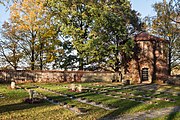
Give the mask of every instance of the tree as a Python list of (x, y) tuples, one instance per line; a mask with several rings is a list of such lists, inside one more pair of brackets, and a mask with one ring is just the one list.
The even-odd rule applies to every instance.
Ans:
[(10, 2), (10, 0), (7, 0), (3, 1), (5, 0), (0, 0), (0, 4), (5, 6), (5, 4)]
[(76, 65), (77, 61), (77, 57), (74, 53), (74, 49), (72, 45), (72, 41), (71, 40), (62, 38), (63, 40), (61, 44), (61, 47), (63, 48), (59, 49), (60, 50), (56, 53), (56, 57), (55, 62), (53, 66), (55, 66), (52, 68), (56, 69), (60, 68), (64, 70), (72, 69), (71, 70), (78, 68), (77, 67)]
[(92, 21), (92, 20), (89, 13), (90, 6), (89, 6), (91, 2), (90, 1), (82, 0), (63, 1), (55, 0), (54, 0), (50, 2), (49, 7), (51, 8), (53, 15), (61, 26), (60, 30), (61, 30), (63, 35), (66, 36), (68, 36), (73, 39), (72, 40), (73, 47), (76, 49), (78, 57), (79, 65), (79, 70), (83, 70), (85, 62), (86, 56), (85, 51), (86, 49), (85, 44), (88, 39), (89, 29), (90, 31), (90, 25)]
[(90, 52), (92, 55), (92, 61), (96, 61), (96, 65), (103, 69), (110, 70), (117, 72), (119, 72), (122, 67), (126, 68), (127, 66), (127, 62), (130, 58), (133, 53), (133, 44), (132, 35), (137, 31), (135, 30), (139, 30), (139, 25), (140, 25), (138, 16), (137, 15), (136, 11), (132, 10), (129, 1), (123, 0), (125, 1), (116, 1), (112, 2), (112, 1), (103, 2), (100, 4), (101, 8), (96, 8), (96, 13), (94, 21), (95, 24), (93, 30), (92, 28), (91, 36), (93, 37), (92, 41), (88, 42), (90, 43)]
[(22, 1), (14, 2), (10, 8), (10, 22), (9, 22), (18, 32), (18, 34), (16, 34), (16, 38), (22, 42), (24, 42), (22, 46), (27, 56), (27, 63), (28, 61), (31, 67), (31, 70), (38, 69), (40, 68), (42, 71), (44, 64), (45, 64), (54, 60), (53, 53), (55, 48), (55, 44), (57, 43), (56, 35), (57, 37), (57, 32), (56, 32), (58, 28), (54, 27), (52, 23), (51, 22), (51, 16), (48, 15), (48, 11), (44, 5), (45, 4), (45, 0), (24, 0)]
[(79, 59), (79, 69), (81, 70), (85, 68), (85, 66), (97, 65), (102, 68), (105, 69), (112, 67), (113, 71), (119, 71), (119, 69), (122, 64), (122, 56), (127, 58), (132, 52), (133, 43), (130, 37), (135, 31), (135, 27), (139, 26), (138, 19), (135, 11), (131, 10), (130, 2), (126, 0), (121, 1), (117, 0), (109, 1), (94, 0), (94, 1), (81, 0), (63, 1), (53, 0), (49, 2), (49, 7), (51, 8), (53, 16), (54, 16), (61, 26), (60, 31), (65, 35), (72, 37), (72, 43), (77, 52)]
[(2, 36), (2, 40), (0, 40), (0, 49), (1, 47), (0, 52), (2, 54), (0, 54), (2, 61), (0, 62), (8, 63), (15, 71), (16, 69), (17, 71), (18, 65), (20, 62), (23, 56), (23, 54), (22, 49), (21, 49), (18, 41), (14, 36), (15, 32), (17, 31), (11, 27), (13, 26), (10, 26), (6, 21), (3, 25), (3, 29), (1, 31)]
[(18, 2), (19, 1), (19, 2), (23, 0), (20, 0), (0, 0), (0, 5), (2, 5), (6, 7), (7, 8), (9, 8), (14, 2)]
[(39, 66), (40, 70), (41, 70), (48, 67), (45, 66), (49, 63), (51, 63), (56, 60), (56, 55), (61, 49), (61, 41), (58, 36), (59, 36), (59, 32), (58, 34), (59, 29), (58, 25), (57, 25), (52, 22), (51, 21), (51, 15), (50, 17), (49, 15), (45, 17), (45, 19), (41, 21), (41, 24), (39, 24), (39, 29), (37, 33), (37, 37), (38, 43), (36, 45), (36, 51), (38, 55), (37, 58), (37, 64), (39, 64)]
[(169, 47), (168, 45), (169, 51), (168, 59), (169, 67), (169, 76), (171, 73), (171, 69), (180, 63), (180, 39), (179, 41), (180, 36), (179, 32), (180, 24), (178, 23), (179, 15), (179, 4), (174, 0), (170, 0), (167, 4), (166, 0), (162, 1), (164, 2), (159, 2), (154, 4), (153, 7), (155, 9), (156, 15), (153, 19), (152, 24), (153, 33), (169, 41)]
[[(178, 0), (171, 0), (169, 3), (169, 5), (172, 7), (170, 8), (172, 12), (173, 11), (177, 14), (172, 16), (174, 17), (170, 16), (169, 15), (169, 19), (173, 22), (178, 23), (176, 24), (180, 24), (180, 19), (179, 21), (180, 17), (180, 11), (179, 7), (180, 9), (180, 4)], [(166, 0), (164, 0), (165, 5), (166, 4)]]

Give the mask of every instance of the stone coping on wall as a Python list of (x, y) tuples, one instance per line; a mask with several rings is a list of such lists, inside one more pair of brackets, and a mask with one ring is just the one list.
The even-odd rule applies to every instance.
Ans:
[(53, 72), (64, 73), (115, 73), (117, 72), (107, 71), (85, 71), (81, 70), (73, 71), (69, 71), (55, 70), (0, 70), (0, 72), (42, 72), (47, 73), (45, 72), (49, 73)]

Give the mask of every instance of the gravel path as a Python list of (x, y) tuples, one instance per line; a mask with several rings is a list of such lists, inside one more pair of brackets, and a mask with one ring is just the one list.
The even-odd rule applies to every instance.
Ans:
[(116, 118), (110, 118), (108, 117), (100, 119), (101, 120), (140, 120), (151, 119), (159, 117), (170, 114), (171, 113), (176, 112), (180, 112), (180, 106), (175, 106), (177, 107), (172, 107), (164, 108), (157, 110), (152, 110), (141, 112), (140, 112), (133, 114), (127, 114), (115, 117)]

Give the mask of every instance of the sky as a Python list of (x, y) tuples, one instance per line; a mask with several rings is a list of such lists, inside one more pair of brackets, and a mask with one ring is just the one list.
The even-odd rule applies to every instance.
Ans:
[(8, 19), (9, 13), (10, 12), (5, 10), (7, 9), (2, 5), (0, 3), (0, 25), (3, 24), (4, 21)]
[(155, 15), (155, 11), (153, 10), (152, 5), (153, 4), (157, 2), (164, 1), (162, 0), (130, 0), (132, 5), (132, 8), (139, 12), (140, 13), (142, 18), (144, 18), (146, 16), (151, 16)]
[[(140, 13), (141, 13), (142, 18), (149, 15), (150, 16), (156, 15), (155, 14), (154, 10), (153, 12), (152, 4), (157, 2), (159, 1), (163, 1), (161, 0), (130, 0), (132, 5), (132, 8), (139, 12)], [(8, 20), (9, 12), (7, 11), (6, 10), (4, 6), (2, 5), (0, 5), (0, 27), (6, 19), (6, 21)]]

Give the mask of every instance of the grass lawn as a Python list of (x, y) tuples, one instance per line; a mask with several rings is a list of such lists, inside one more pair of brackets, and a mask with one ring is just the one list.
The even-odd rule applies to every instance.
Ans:
[[(45, 96), (61, 103), (65, 101), (68, 105), (72, 105), (78, 108), (84, 108), (88, 111), (84, 114), (79, 114), (75, 112), (57, 104), (53, 104), (46, 100), (41, 103), (35, 104), (29, 104), (22, 101), (29, 96), (28, 92), (23, 89), (10, 89), (10, 84), (0, 84), (0, 120), (31, 120), (35, 119), (42, 120), (89, 120), (102, 119), (106, 117), (113, 117), (125, 114), (133, 114), (137, 112), (152, 110), (158, 110), (162, 108), (177, 106), (180, 106), (180, 98), (178, 93), (180, 92), (180, 87), (176, 86), (162, 85), (155, 85), (157, 84), (149, 85), (138, 85), (122, 86), (118, 84), (102, 83), (75, 83), (77, 86), (81, 84), (83, 89), (87, 89), (83, 92), (73, 92), (69, 90), (71, 85), (72, 84), (66, 83), (60, 83), (56, 84), (48, 83), (30, 83), (26, 84), (19, 84), (19, 86), (37, 91)], [(180, 119), (180, 113), (176, 112), (168, 115), (163, 115), (154, 119), (158, 120), (165, 120)], [(82, 99), (82, 98), (95, 103), (99, 102), (103, 106), (101, 107), (95, 105), (89, 104), (88, 105), (89, 101), (84, 103), (76, 99)], [(54, 92), (62, 93), (64, 95), (68, 95), (75, 96), (75, 100), (68, 97), (65, 97)], [(39, 88), (41, 87), (45, 88), (56, 91), (55, 92), (49, 91), (45, 89)], [(109, 110), (103, 109), (110, 106), (114, 108)], [(33, 85), (41, 86), (39, 87), (34, 87)]]

